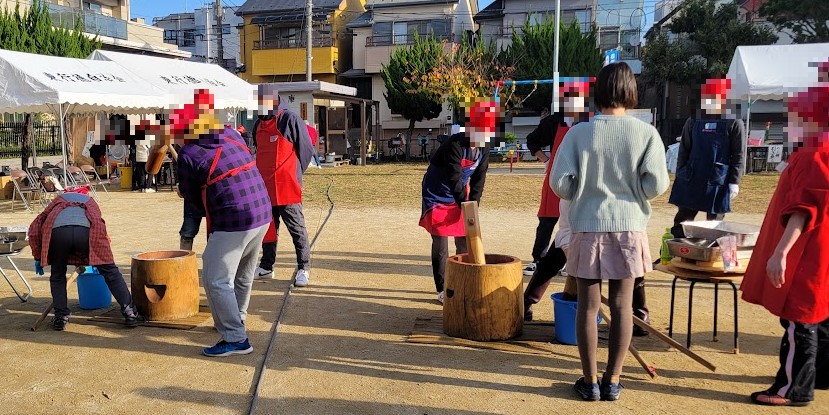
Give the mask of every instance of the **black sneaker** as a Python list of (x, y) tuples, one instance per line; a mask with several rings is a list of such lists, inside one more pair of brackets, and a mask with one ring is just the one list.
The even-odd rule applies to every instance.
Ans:
[(576, 381), (574, 385), (574, 389), (581, 399), (585, 401), (598, 401), (601, 399), (600, 388), (599, 384), (595, 383), (591, 385), (586, 383), (583, 376)]
[(122, 308), (122, 313), (124, 317), (125, 321), (125, 325), (129, 327), (134, 327), (142, 325), (146, 322), (146, 319), (138, 313), (134, 305), (131, 304)]
[(634, 323), (632, 335), (635, 337), (644, 337), (649, 335), (649, 332), (641, 327), (635, 324)]
[(68, 316), (56, 316), (52, 318), (51, 324), (52, 328), (57, 331), (64, 331), (66, 326), (67, 325), (68, 325), (69, 320)]
[(607, 382), (603, 381), (600, 387), (600, 394), (601, 400), (606, 401), (615, 401), (619, 399), (623, 386), (619, 383), (615, 383)]

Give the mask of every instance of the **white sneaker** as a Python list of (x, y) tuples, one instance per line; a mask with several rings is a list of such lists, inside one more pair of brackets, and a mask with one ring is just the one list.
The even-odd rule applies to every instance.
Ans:
[(147, 193), (155, 193), (156, 191), (156, 190), (152, 188), (151, 188), (144, 189), (144, 192)]
[(440, 292), (438, 295), (438, 301), (442, 304), (444, 304), (444, 299), (445, 297), (444, 292)]
[(254, 279), (257, 280), (265, 279), (269, 279), (273, 277), (273, 271), (271, 270), (267, 270), (260, 267), (257, 267), (257, 268), (254, 275)]
[(534, 275), (536, 268), (536, 263), (534, 262), (530, 262), (523, 270), (523, 275), (527, 276), (531, 276)]
[(294, 284), (297, 287), (304, 287), (308, 286), (310, 277), (308, 270), (301, 269), (297, 271)]

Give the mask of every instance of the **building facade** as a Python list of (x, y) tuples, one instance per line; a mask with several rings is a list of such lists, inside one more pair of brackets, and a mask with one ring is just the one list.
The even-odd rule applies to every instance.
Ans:
[[(578, 22), (584, 32), (588, 32), (595, 23), (598, 33), (598, 46), (602, 52), (612, 49), (619, 49), (622, 60), (628, 63), (636, 73), (641, 73), (640, 49), (644, 23), (644, 0), (561, 0), (561, 21), (566, 24)], [(520, 33), (525, 24), (534, 25), (548, 18), (553, 18), (555, 14), (555, 2), (548, 0), (497, 0), (475, 15), (475, 21), (479, 24), (481, 37), (486, 41), (496, 42), (497, 47), (506, 48), (511, 42), (513, 33)]]
[[(240, 58), (241, 66), (239, 76), (251, 83), (305, 81), (306, 61), (305, 0), (247, 0), (235, 13), (244, 21), (238, 28), (240, 36)], [(352, 39), (346, 32), (346, 25), (365, 11), (365, 0), (316, 0), (313, 5), (312, 80), (336, 83), (337, 75), (351, 68), (352, 48)]]
[[(194, 61), (216, 63), (232, 72), (237, 72), (241, 62), (241, 46), (239, 26), (243, 25), (243, 19), (235, 14), (239, 7), (222, 7), (221, 27), (216, 17), (216, 9), (212, 7), (202, 7), (191, 13), (177, 13), (154, 19), (153, 25), (164, 29), (164, 41), (192, 54), (190, 60)], [(223, 50), (223, 57), (219, 57), (220, 42)]]
[[(139, 53), (174, 58), (190, 58), (190, 53), (164, 42), (163, 30), (146, 24), (142, 18), (130, 19), (130, 0), (46, 0), (53, 22), (57, 26), (74, 27), (76, 19), (83, 19), (86, 33), (90, 36), (97, 35), (102, 44), (102, 49), (130, 53)], [(0, 0), (0, 7), (5, 7), (11, 10), (19, 3), (22, 11), (30, 6), (32, 0)]]
[[(409, 128), (409, 121), (391, 111), (384, 96), (386, 89), (380, 73), (383, 65), (388, 64), (392, 54), (396, 48), (411, 45), (417, 35), (431, 34), (437, 38), (445, 41), (448, 48), (460, 41), (464, 34), (472, 34), (477, 29), (473, 17), (477, 10), (477, 2), (473, 0), (369, 0), (366, 5), (366, 12), (347, 25), (353, 40), (352, 69), (341, 75), (341, 82), (357, 88), (358, 97), (371, 99), (379, 102), (379, 123), (382, 127), (383, 138), (389, 138)], [(444, 110), (437, 118), (416, 123), (415, 137), (432, 128), (434, 137), (438, 134), (447, 131), (452, 122), (452, 113), (448, 105), (444, 103)]]

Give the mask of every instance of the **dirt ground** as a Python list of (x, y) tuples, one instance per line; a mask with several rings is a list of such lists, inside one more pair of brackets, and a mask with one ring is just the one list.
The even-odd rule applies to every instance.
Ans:
[[(748, 393), (768, 387), (776, 368), (781, 329), (776, 319), (759, 307), (740, 302), (740, 355), (732, 354), (733, 316), (731, 290), (720, 289), (720, 342), (712, 343), (713, 288), (698, 285), (694, 300), (693, 349), (717, 366), (715, 374), (651, 336), (633, 340), (648, 360), (658, 368), (659, 377), (651, 381), (631, 357), (626, 360), (622, 401), (587, 403), (576, 400), (570, 387), (581, 372), (576, 347), (553, 344), (551, 354), (530, 354), (406, 343), (416, 318), (440, 316), (430, 271), (428, 234), (416, 226), (419, 215), (419, 186), (424, 166), (396, 165), (313, 170), (307, 178), (306, 223), (312, 236), (327, 211), (323, 190), (333, 180), (334, 213), (313, 250), (311, 286), (295, 290), (287, 307), (262, 386), (257, 414), (497, 414), (574, 413), (594, 414), (789, 413), (793, 410), (758, 407), (748, 403)], [(201, 348), (219, 340), (210, 320), (190, 331), (142, 327), (134, 329), (87, 320), (106, 310), (78, 310), (76, 288), (69, 287), (72, 322), (64, 332), (28, 329), (50, 300), (48, 278), (35, 276), (28, 248), (15, 260), (35, 288), (31, 301), (21, 304), (4, 281), (0, 283), (0, 414), (247, 414), (254, 381), (295, 264), (290, 243), (280, 243), (276, 279), (254, 283), (248, 326), (254, 354), (214, 360), (201, 355)], [(115, 192), (101, 199), (118, 264), (129, 282), (130, 256), (143, 251), (176, 248), (182, 212), (180, 200), (169, 189), (155, 194)], [(481, 213), (486, 251), (528, 259), (533, 240), (538, 187), (538, 164), (520, 175), (501, 167), (490, 176)], [(776, 179), (772, 176), (748, 177), (743, 189), (755, 189), (738, 207), (731, 220), (759, 224)], [(655, 326), (667, 333), (671, 278), (656, 271), (647, 276), (649, 301)], [(664, 201), (657, 202), (649, 230), (653, 253), (674, 212)], [(687, 285), (678, 288), (675, 338), (684, 343), (687, 311)], [(8, 201), (0, 201), (0, 226), (30, 223), (34, 214), (9, 211)], [(829, 413), (829, 392), (818, 390), (815, 404), (795, 411), (800, 414)], [(537, 306), (536, 319), (552, 321), (552, 303), (548, 297)], [(547, 294), (562, 290), (563, 281), (556, 280)], [(205, 241), (200, 233), (194, 250), (202, 252)], [(600, 348), (600, 363), (606, 352)]]

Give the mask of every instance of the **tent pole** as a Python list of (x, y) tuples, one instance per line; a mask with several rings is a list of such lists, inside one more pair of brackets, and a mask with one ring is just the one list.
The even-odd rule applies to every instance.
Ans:
[[(37, 153), (36, 155), (37, 140), (36, 136), (34, 132), (34, 121), (33, 119), (32, 126), (31, 137), (32, 139), (30, 143), (31, 148), (32, 150), (33, 166), (37, 168)], [(36, 120), (38, 114), (36, 113), (32, 113), (32, 118), (33, 116)]]
[(65, 186), (69, 184), (67, 170), (68, 172), (67, 148), (67, 144), (65, 138), (65, 115), (62, 103), (58, 107), (60, 126), (60, 131), (62, 147), (63, 162), (64, 184)]
[[(748, 100), (746, 120), (746, 124), (744, 129), (744, 133), (747, 137), (743, 137), (747, 147), (748, 140), (747, 138), (750, 133), (751, 103), (752, 105), (751, 95), (749, 95)], [(744, 174), (748, 174), (749, 164), (747, 161), (744, 165)], [(746, 150), (747, 149), (743, 149), (745, 154)]]
[(561, 2), (560, 0), (556, 0), (555, 22), (554, 37), (555, 46), (554, 57), (553, 85), (552, 87), (553, 91), (552, 108), (551, 114), (556, 114), (559, 110), (559, 62), (560, 30)]

